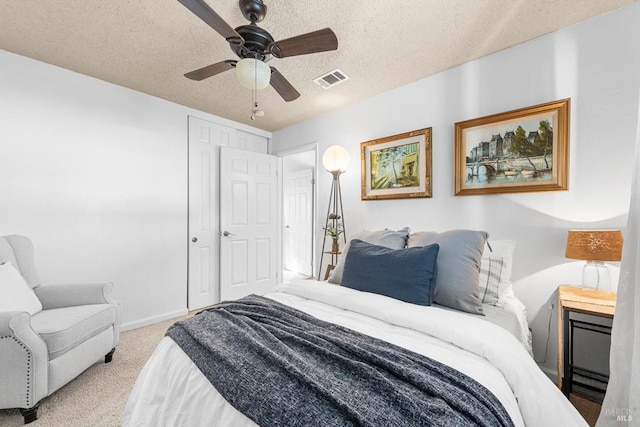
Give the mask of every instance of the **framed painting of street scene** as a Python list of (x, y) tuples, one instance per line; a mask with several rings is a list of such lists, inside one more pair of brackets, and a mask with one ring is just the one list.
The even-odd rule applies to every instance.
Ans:
[(484, 117), (455, 123), (455, 195), (467, 195), (562, 190), (568, 190), (569, 150), (569, 128), (570, 98)]
[(432, 164), (431, 127), (417, 130), (361, 143), (361, 200), (369, 200), (432, 197)]

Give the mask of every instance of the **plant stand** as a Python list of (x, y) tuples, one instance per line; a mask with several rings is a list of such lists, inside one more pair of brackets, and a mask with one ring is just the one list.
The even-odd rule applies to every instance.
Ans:
[[(330, 172), (333, 176), (332, 186), (329, 197), (329, 202), (325, 224), (325, 227), (331, 226), (335, 230), (341, 227), (344, 242), (346, 245), (346, 234), (344, 226), (344, 218), (340, 185), (339, 177), (342, 172), (338, 170)], [(335, 248), (338, 241), (332, 242), (332, 249), (329, 251), (325, 251), (327, 236), (324, 236), (318, 272), (317, 280), (320, 280), (322, 270), (324, 255), (326, 254), (330, 255), (330, 262), (327, 266), (326, 272), (323, 280), (327, 280), (330, 272), (334, 268), (337, 263), (338, 258), (341, 252)]]

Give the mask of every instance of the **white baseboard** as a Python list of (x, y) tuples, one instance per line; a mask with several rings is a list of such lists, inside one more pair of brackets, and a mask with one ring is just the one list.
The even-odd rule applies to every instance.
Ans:
[(158, 323), (167, 320), (179, 317), (188, 314), (187, 308), (186, 308), (172, 312), (164, 313), (160, 315), (149, 317), (132, 322), (125, 323), (121, 325), (121, 332), (123, 332)]

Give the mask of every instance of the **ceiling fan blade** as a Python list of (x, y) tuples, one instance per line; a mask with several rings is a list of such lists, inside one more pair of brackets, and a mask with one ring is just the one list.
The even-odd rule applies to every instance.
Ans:
[(271, 75), (270, 84), (286, 102), (292, 101), (298, 98), (300, 94), (284, 77), (278, 70), (271, 66)]
[(293, 37), (272, 43), (269, 47), (270, 53), (275, 57), (280, 58), (326, 51), (336, 50), (338, 46), (338, 41), (334, 32), (329, 28), (323, 29)]
[(231, 44), (242, 44), (245, 40), (229, 25), (207, 4), (202, 0), (177, 0), (193, 13), (219, 33)]
[(184, 76), (192, 80), (200, 81), (218, 74), (233, 68), (235, 68), (237, 61), (233, 60), (226, 60), (193, 71), (188, 73), (184, 74)]

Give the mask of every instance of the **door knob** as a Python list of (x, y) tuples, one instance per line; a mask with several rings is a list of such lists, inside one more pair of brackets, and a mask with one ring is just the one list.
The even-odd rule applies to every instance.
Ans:
[(195, 242), (194, 243), (198, 241), (197, 237), (193, 237), (191, 240), (193, 241), (191, 242)]
[(234, 234), (227, 231), (225, 231), (221, 234), (225, 237), (231, 236), (234, 235)]

